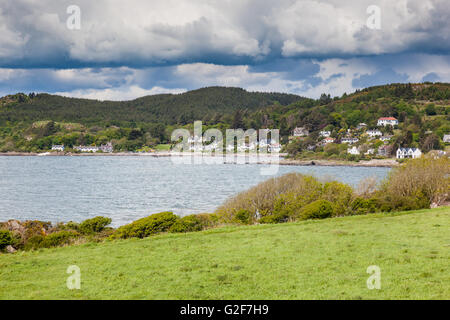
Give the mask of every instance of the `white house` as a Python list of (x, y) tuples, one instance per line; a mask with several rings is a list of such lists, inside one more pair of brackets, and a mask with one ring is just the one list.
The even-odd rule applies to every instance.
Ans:
[(325, 144), (323, 145), (330, 143), (334, 143), (335, 140), (334, 139), (330, 137), (326, 137), (326, 138), (322, 140), (322, 144)]
[(74, 147), (74, 149), (79, 151), (82, 152), (94, 152), (94, 153), (99, 151), (99, 148), (95, 146), (78, 146)]
[(348, 148), (347, 151), (347, 153), (354, 155), (360, 155), (360, 152), (357, 147), (353, 146), (352, 148)]
[(65, 150), (65, 146), (63, 145), (53, 145), (51, 150), (57, 151), (61, 151), (61, 152)]
[(445, 134), (443, 138), (443, 142), (446, 143), (450, 143), (450, 134)]
[(399, 124), (397, 123), (399, 123), (397, 119), (393, 117), (382, 117), (378, 119), (378, 121), (377, 125), (380, 126), (385, 126), (389, 125), (394, 126)]
[(419, 158), (422, 154), (422, 152), (417, 148), (399, 148), (396, 153), (396, 157), (397, 159), (412, 158)]
[(370, 136), (368, 137), (374, 138), (378, 136), (382, 136), (383, 135), (381, 131), (379, 130), (369, 130), (365, 132)]
[(293, 136), (296, 137), (300, 137), (307, 136), (309, 135), (309, 131), (304, 127), (296, 127), (293, 131)]
[(351, 144), (356, 143), (360, 140), (357, 138), (342, 138), (341, 141), (341, 143), (346, 143)]
[(319, 135), (323, 137), (330, 137), (331, 133), (331, 131), (320, 131)]

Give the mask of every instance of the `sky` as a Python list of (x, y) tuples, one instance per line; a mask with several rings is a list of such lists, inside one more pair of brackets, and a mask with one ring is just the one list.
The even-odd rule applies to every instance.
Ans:
[(450, 82), (450, 7), (447, 0), (229, 0), (94, 0), (0, 0), (0, 96), (21, 92), (47, 92), (66, 96), (110, 100), (127, 100), (150, 94), (177, 93), (208, 86), (224, 86), (241, 87), (250, 91), (283, 92), (316, 98), (322, 93), (338, 96), (369, 86), (402, 82)]

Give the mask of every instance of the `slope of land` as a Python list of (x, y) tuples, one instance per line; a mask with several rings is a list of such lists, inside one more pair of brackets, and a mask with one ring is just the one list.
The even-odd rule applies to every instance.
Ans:
[[(420, 84), (394, 84), (368, 88), (348, 95), (333, 98), (324, 94), (319, 100), (307, 99), (293, 94), (249, 92), (239, 88), (209, 87), (175, 95), (171, 94), (153, 95), (129, 101), (104, 101), (70, 98), (46, 94), (17, 94), (0, 98), (0, 152), (47, 152), (55, 145), (64, 145), (67, 152), (73, 152), (76, 145), (98, 146), (111, 142), (115, 152), (158, 150), (159, 145), (172, 143), (171, 134), (175, 128), (183, 127), (192, 131), (194, 121), (202, 120), (205, 129), (218, 128), (224, 135), (227, 128), (261, 129), (266, 128), (279, 129), (282, 143), (290, 155), (303, 159), (355, 160), (353, 155), (347, 154), (347, 145), (339, 142), (346, 137), (356, 137), (366, 132), (357, 129), (362, 122), (367, 130), (377, 128), (388, 138), (386, 155), (393, 156), (398, 147), (419, 147), (423, 152), (445, 148), (443, 137), (450, 132), (450, 83), (424, 83)], [(371, 149), (376, 150), (384, 143), (378, 139), (367, 140), (361, 136), (356, 146), (363, 151)], [(396, 117), (400, 124), (396, 127), (377, 127), (377, 120), (381, 117)], [(303, 127), (309, 131), (309, 136), (294, 140), (288, 145), (289, 137), (297, 127)], [(328, 131), (336, 143), (330, 143), (325, 149), (320, 131)], [(363, 159), (377, 156), (371, 153)]]
[[(450, 256), (450, 206), (436, 209), (393, 214), (377, 214), (273, 225), (263, 225), (243, 227), (227, 227), (196, 233), (160, 235), (140, 240), (113, 241), (42, 250), (38, 252), (22, 252), (12, 255), (0, 254), (0, 299), (7, 299), (265, 299), (450, 299), (450, 274), (448, 267)], [(81, 290), (68, 290), (66, 286), (67, 268), (71, 265), (78, 265), (81, 271)], [(381, 268), (381, 290), (368, 290), (366, 283), (368, 277), (367, 268), (373, 264)]]
[(178, 94), (161, 94), (148, 96), (128, 101), (102, 101), (87, 99), (71, 98), (47, 94), (28, 95), (20, 94), (0, 98), (0, 117), (11, 122), (20, 122), (33, 123), (39, 121), (52, 120), (56, 122), (79, 123), (86, 125), (123, 125), (133, 123), (149, 123), (156, 122), (164, 124), (188, 123), (209, 116), (232, 114), (236, 110), (249, 110), (254, 111), (277, 103), (285, 105), (304, 99), (294, 94), (250, 92), (240, 88), (224, 87), (209, 87)]

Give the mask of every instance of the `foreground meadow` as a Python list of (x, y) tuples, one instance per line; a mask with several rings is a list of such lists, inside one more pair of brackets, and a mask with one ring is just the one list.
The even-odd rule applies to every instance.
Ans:
[[(181, 234), (164, 234), (142, 239), (118, 240), (25, 252), (0, 255), (0, 299), (7, 299), (450, 299), (450, 207), (394, 214), (375, 214), (270, 225), (261, 225), (219, 228), (201, 232)], [(81, 269), (81, 290), (69, 290), (66, 285), (67, 267), (75, 264)], [(381, 268), (381, 290), (368, 290), (366, 283), (369, 276), (366, 271), (372, 264)]]

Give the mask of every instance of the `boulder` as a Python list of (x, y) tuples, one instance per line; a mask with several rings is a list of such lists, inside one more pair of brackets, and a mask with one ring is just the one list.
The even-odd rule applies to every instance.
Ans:
[(17, 250), (13, 247), (10, 245), (9, 244), (6, 248), (6, 251), (9, 253), (15, 253)]

